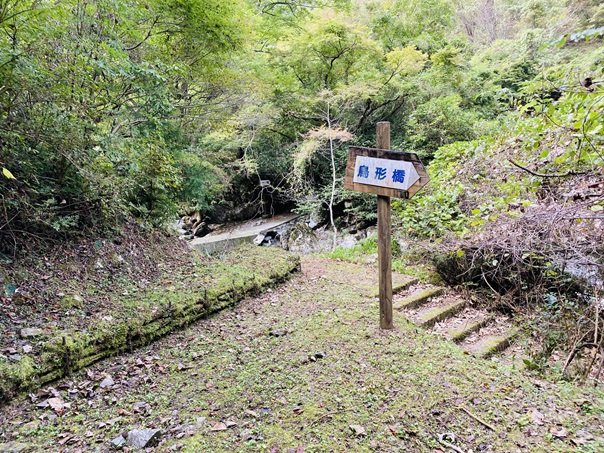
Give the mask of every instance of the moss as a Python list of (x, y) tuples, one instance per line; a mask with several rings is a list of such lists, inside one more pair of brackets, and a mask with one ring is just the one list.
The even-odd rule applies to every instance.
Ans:
[(21, 358), (18, 362), (12, 363), (0, 363), (0, 401), (9, 399), (17, 390), (29, 388), (36, 380), (37, 376), (35, 361), (30, 357), (26, 356)]
[[(70, 372), (80, 369), (109, 356), (145, 345), (173, 331), (236, 303), (248, 295), (277, 284), (287, 279), (291, 273), (300, 268), (300, 258), (281, 249), (250, 246), (244, 246), (236, 249), (222, 261), (214, 261), (204, 265), (197, 271), (203, 276), (197, 281), (182, 282), (182, 290), (178, 291), (167, 289), (140, 294), (135, 298), (125, 298), (122, 313), (112, 313), (113, 320), (94, 323), (87, 332), (74, 332), (60, 331), (42, 345), (43, 353), (38, 359), (37, 365), (28, 357), (19, 362), (19, 366), (0, 364), (0, 399), (6, 399), (19, 390), (30, 388), (36, 382), (42, 384), (61, 377)], [(212, 276), (207, 285), (204, 277)], [(66, 298), (69, 303), (77, 298)]]
[(398, 302), (395, 306), (396, 310), (401, 310), (405, 308), (415, 308), (422, 305), (431, 298), (442, 294), (445, 288), (439, 287), (435, 287), (433, 288), (427, 288), (421, 291), (406, 297)]
[(70, 296), (66, 296), (61, 299), (60, 304), (61, 308), (66, 309), (64, 310), (73, 309), (79, 309), (83, 307), (83, 298), (77, 295), (68, 295)]

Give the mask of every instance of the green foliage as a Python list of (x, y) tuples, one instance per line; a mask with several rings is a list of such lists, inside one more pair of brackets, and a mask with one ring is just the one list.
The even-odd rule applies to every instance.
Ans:
[[(377, 236), (372, 236), (360, 241), (359, 244), (349, 248), (338, 247), (333, 251), (325, 255), (332, 259), (339, 259), (344, 261), (355, 262), (363, 255), (377, 254)], [(393, 245), (399, 246), (394, 240)]]
[(411, 142), (420, 155), (429, 161), (434, 156), (434, 152), (443, 145), (458, 141), (469, 140), (473, 138), (472, 124), (477, 120), (476, 115), (465, 110), (460, 107), (462, 99), (458, 94), (444, 97), (434, 98), (419, 106), (410, 117), (409, 125), (412, 129)]
[(0, 163), (6, 171), (0, 182), (0, 202), (3, 208), (0, 220), (0, 250), (13, 253), (27, 237), (48, 239), (60, 234), (76, 234), (89, 227), (102, 229), (115, 225), (115, 220), (131, 214), (151, 218), (155, 222), (174, 213), (180, 197), (197, 196), (199, 205), (209, 206), (208, 198), (219, 194), (214, 182), (199, 185), (199, 179), (183, 184), (183, 178), (191, 177), (191, 161), (197, 159), (196, 167), (207, 168), (200, 153), (179, 161), (199, 133), (198, 129), (190, 127), (190, 117), (199, 116), (210, 102), (216, 112), (227, 104), (213, 85), (220, 72), (222, 90), (228, 90), (232, 83), (221, 68), (225, 59), (242, 52), (251, 28), (241, 26), (241, 19), (251, 11), (245, 1), (192, 0), (136, 4), (120, 1), (96, 0), (85, 4), (70, 1), (51, 6), (38, 2), (8, 1), (0, 13), (0, 127), (3, 132), (0, 142)]
[[(298, 202), (302, 210), (321, 211), (331, 197), (334, 167), (338, 213), (372, 221), (374, 207), (366, 198), (341, 190), (347, 152), (342, 140), (335, 140), (333, 167), (326, 139), (311, 134), (328, 129), (352, 137), (353, 144), (374, 146), (375, 122), (386, 119), (392, 123), (392, 148), (415, 151), (432, 165), (433, 188), (398, 210), (405, 215), (402, 227), (411, 233), (439, 237), (449, 229), (459, 233), (488, 222), (510, 203), (529, 201), (537, 186), (518, 178), (505, 179), (497, 164), (497, 181), (489, 185), (489, 167), (508, 136), (522, 137), (505, 156), (547, 171), (577, 171), (602, 166), (601, 95), (576, 86), (584, 77), (601, 78), (601, 5), (591, 0), (507, 0), (503, 3), (432, 0), (415, 4), (398, 0), (281, 2), (234, 0), (153, 0), (134, 4), (121, 0), (66, 1), (57, 5), (23, 0), (11, 0), (0, 10), (0, 167), (0, 251), (13, 253), (27, 237), (45, 239), (76, 234), (88, 228), (107, 229), (130, 214), (158, 223), (172, 215), (181, 202), (208, 212), (226, 196), (233, 205), (254, 201), (255, 190), (228, 190), (234, 182), (256, 187), (256, 180), (270, 179), (278, 196)], [(555, 100), (547, 94), (559, 87), (564, 96)], [(464, 169), (469, 162), (478, 166), (473, 176)], [(557, 46), (543, 46), (562, 34)], [(479, 192), (493, 195), (488, 202), (480, 199)]]

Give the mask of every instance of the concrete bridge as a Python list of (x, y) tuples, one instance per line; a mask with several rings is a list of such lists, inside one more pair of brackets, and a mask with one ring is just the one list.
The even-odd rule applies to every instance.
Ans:
[(251, 242), (260, 234), (267, 231), (273, 230), (300, 217), (298, 214), (282, 214), (269, 218), (259, 218), (246, 221), (226, 224), (203, 237), (194, 239), (190, 243), (192, 247), (204, 253), (211, 253), (216, 251), (225, 250), (244, 242)]

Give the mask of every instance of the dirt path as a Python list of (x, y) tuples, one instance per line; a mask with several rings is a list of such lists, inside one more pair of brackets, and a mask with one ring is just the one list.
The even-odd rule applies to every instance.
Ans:
[(135, 429), (161, 429), (160, 444), (148, 451), (227, 452), (252, 451), (279, 452), (480, 452), (529, 452), (604, 451), (602, 395), (590, 388), (579, 388), (566, 383), (552, 384), (525, 373), (466, 355), (457, 346), (395, 318), (396, 330), (386, 333), (378, 330), (377, 302), (371, 295), (377, 272), (371, 267), (309, 257), (303, 259), (302, 273), (283, 286), (254, 299), (245, 300), (236, 307), (133, 354), (105, 361), (35, 397), (27, 398), (3, 409), (0, 415), (0, 452), (21, 445), (25, 451), (68, 452), (113, 451), (112, 440)]

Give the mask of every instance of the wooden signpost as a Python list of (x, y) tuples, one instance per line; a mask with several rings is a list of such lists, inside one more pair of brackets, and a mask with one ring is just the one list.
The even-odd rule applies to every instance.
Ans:
[(408, 199), (429, 182), (429, 177), (425, 168), (416, 154), (390, 150), (390, 122), (378, 122), (377, 127), (377, 149), (357, 147), (350, 147), (349, 151), (344, 188), (349, 190), (378, 194), (378, 251), (379, 273), (380, 325), (382, 329), (393, 329), (392, 300), (392, 261), (391, 238), (391, 217), (390, 198), (395, 197)]

